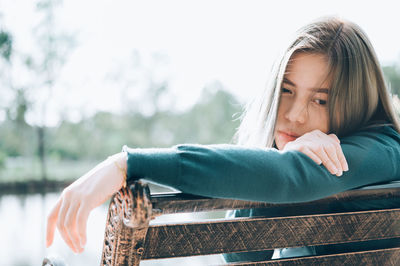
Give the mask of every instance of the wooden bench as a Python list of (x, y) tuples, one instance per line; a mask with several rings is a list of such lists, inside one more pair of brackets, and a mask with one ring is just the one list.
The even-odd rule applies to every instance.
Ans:
[[(400, 182), (393, 182), (387, 185), (375, 186), (345, 192), (312, 202), (291, 204), (273, 204), (234, 200), (208, 198), (180, 193), (167, 193), (150, 195), (148, 186), (137, 180), (129, 189), (122, 189), (114, 195), (110, 203), (105, 233), (101, 265), (139, 265), (141, 260), (146, 260), (251, 251), (270, 250), (277, 248), (312, 246), (344, 247), (335, 254), (332, 254), (255, 262), (241, 262), (233, 265), (400, 265)], [(260, 217), (224, 219), (183, 223), (151, 225), (150, 221), (155, 217), (164, 214), (197, 212), (255, 208), (269, 209), (272, 213), (285, 214), (278, 217)], [(366, 202), (390, 201), (395, 205), (385, 209), (359, 210), (349, 209), (343, 212), (342, 206), (357, 206), (357, 202)], [(353, 250), (345, 248), (354, 246), (354, 242), (374, 244), (375, 249)], [(334, 212), (335, 207), (340, 211)]]

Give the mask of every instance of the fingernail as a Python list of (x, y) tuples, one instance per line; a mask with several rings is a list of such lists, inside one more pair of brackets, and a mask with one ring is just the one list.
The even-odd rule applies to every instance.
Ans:
[(331, 172), (334, 174), (337, 174), (338, 173), (338, 169), (334, 166), (332, 164), (331, 168)]
[(337, 174), (337, 176), (342, 176), (343, 172), (341, 171), (340, 170)]

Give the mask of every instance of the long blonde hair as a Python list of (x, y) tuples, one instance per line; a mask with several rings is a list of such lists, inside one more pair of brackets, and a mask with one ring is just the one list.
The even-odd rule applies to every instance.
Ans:
[(329, 76), (332, 81), (329, 93), (328, 106), (330, 133), (334, 133), (340, 137), (350, 134), (360, 128), (383, 123), (391, 124), (400, 133), (400, 123), (394, 111), (389, 92), (385, 83), (380, 65), (374, 50), (367, 36), (357, 24), (334, 17), (326, 17), (313, 22), (300, 29), (294, 39), (275, 64), (265, 90), (248, 104), (242, 117), (242, 121), (236, 134), (236, 142), (242, 145), (268, 147), (274, 147), (274, 131), (279, 103), (282, 81), (289, 61), (295, 53), (316, 53), (326, 55), (329, 66)]

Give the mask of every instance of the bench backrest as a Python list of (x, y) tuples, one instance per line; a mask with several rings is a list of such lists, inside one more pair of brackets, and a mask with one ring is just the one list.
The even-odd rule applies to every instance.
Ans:
[[(400, 265), (400, 207), (396, 202), (400, 202), (400, 188), (398, 184), (387, 186), (377, 186), (366, 189), (348, 191), (312, 202), (291, 204), (274, 204), (224, 199), (209, 198), (179, 193), (150, 194), (147, 185), (137, 181), (128, 189), (121, 189), (110, 201), (101, 265), (139, 265), (141, 260), (250, 251), (271, 250), (277, 248), (341, 244), (368, 241), (378, 241), (388, 239), (398, 239), (399, 247), (384, 245), (378, 249), (343, 253), (330, 255), (266, 261), (265, 264), (278, 265), (288, 264), (295, 265), (326, 264), (334, 262), (356, 265), (377, 265), (384, 262), (388, 265)], [(225, 219), (175, 224), (150, 225), (150, 220), (156, 216), (164, 214), (254, 208), (270, 209), (272, 213), (285, 214), (278, 217), (254, 217)], [(397, 205), (386, 209), (334, 211), (335, 205), (344, 206), (348, 203), (366, 201), (376, 202), (390, 199)], [(254, 265), (257, 263), (243, 263), (238, 265)]]

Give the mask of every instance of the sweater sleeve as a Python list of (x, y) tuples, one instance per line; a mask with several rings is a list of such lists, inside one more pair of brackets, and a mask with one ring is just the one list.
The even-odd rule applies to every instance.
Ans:
[(306, 155), (297, 151), (288, 151), (284, 152), (269, 148), (251, 148), (242, 146), (225, 144), (213, 145), (178, 145), (171, 148), (157, 149), (139, 149), (123, 148), (128, 154), (128, 167), (127, 174), (128, 180), (143, 178), (156, 183), (173, 187), (186, 193), (212, 197), (282, 203), (309, 201), (321, 198), (347, 190), (370, 184), (385, 182), (400, 178), (400, 135), (390, 127), (385, 126), (358, 132), (341, 140), (341, 146), (349, 166), (349, 170), (340, 177), (333, 175), (322, 165), (318, 165)]

